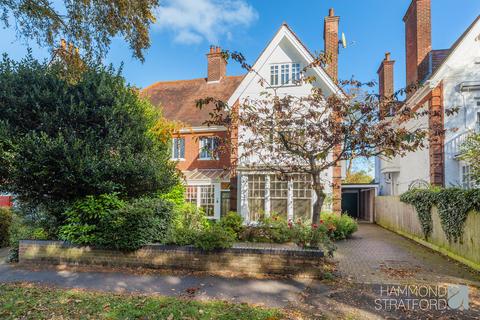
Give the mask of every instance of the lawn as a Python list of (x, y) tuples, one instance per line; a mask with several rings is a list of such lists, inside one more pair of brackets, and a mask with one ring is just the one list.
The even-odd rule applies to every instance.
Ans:
[(186, 299), (167, 297), (90, 292), (75, 290), (66, 290), (23, 284), (0, 284), (0, 319), (156, 319), (169, 320), (230, 319), (235, 320), (242, 319), (251, 320), (256, 319), (281, 320), (284, 316), (281, 311), (250, 306), (245, 304), (233, 304), (221, 301), (203, 302)]

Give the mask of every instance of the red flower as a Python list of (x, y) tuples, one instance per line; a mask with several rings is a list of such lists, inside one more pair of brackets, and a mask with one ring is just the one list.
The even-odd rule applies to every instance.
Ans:
[(317, 229), (318, 227), (318, 225), (316, 224), (312, 224), (312, 228), (314, 229)]
[(320, 220), (320, 224), (323, 224), (325, 222), (322, 220)]

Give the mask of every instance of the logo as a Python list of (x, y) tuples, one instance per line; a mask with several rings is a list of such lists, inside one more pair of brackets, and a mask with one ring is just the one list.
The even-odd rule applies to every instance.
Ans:
[(379, 285), (379, 292), (380, 296), (374, 300), (376, 310), (420, 310), (424, 311), (433, 310), (437, 310), (441, 311), (448, 310), (456, 310), (460, 311), (469, 310), (469, 290), (467, 285), (453, 285), (455, 284), (443, 285), (411, 284), (409, 285)]
[(450, 309), (459, 310), (468, 310), (469, 308), (469, 299), (468, 295), (469, 291), (468, 287), (464, 285), (448, 285), (448, 293), (447, 297), (448, 301), (448, 306)]

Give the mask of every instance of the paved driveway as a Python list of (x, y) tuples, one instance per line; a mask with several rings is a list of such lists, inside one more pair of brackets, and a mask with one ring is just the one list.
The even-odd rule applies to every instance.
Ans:
[[(351, 240), (337, 242), (338, 248), (334, 257), (337, 262), (337, 271), (340, 276), (337, 280), (330, 283), (314, 281), (304, 294), (304, 297), (296, 307), (309, 315), (314, 319), (440, 319), (480, 319), (480, 294), (478, 289), (480, 285), (480, 274), (425, 247), (376, 225), (366, 224), (361, 224)], [(450, 310), (434, 310), (434, 308), (423, 310), (416, 308), (394, 310), (376, 304), (377, 299), (391, 298), (398, 301), (396, 296), (386, 297), (380, 293), (381, 288), (388, 288), (395, 284), (425, 285), (468, 284), (469, 288), (470, 309), (466, 311)]]
[(463, 283), (480, 285), (480, 275), (464, 265), (459, 263), (429, 249), (413, 241), (373, 224), (360, 224), (359, 229), (350, 240), (337, 242), (338, 247), (335, 258), (338, 263), (338, 271), (345, 277), (354, 282), (365, 283), (386, 283), (413, 282), (411, 281)]

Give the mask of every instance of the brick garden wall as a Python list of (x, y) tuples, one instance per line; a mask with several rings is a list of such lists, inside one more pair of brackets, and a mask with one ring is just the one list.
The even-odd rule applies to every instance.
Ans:
[(19, 259), (21, 264), (62, 264), (85, 265), (98, 265), (120, 267), (140, 267), (160, 269), (203, 271), (211, 273), (233, 273), (251, 275), (265, 274), (313, 278), (321, 278), (324, 270), (325, 263), (323, 252), (316, 250), (284, 249), (266, 249), (238, 247), (211, 252), (207, 252), (191, 247), (184, 247), (157, 245), (150, 245), (134, 252), (126, 253), (110, 250), (93, 249), (89, 247), (75, 247), (59, 241), (44, 241), (22, 240), (20, 244)]

